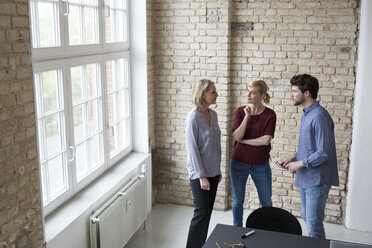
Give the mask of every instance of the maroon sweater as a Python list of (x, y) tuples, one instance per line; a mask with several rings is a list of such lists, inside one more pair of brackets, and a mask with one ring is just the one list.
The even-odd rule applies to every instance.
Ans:
[[(244, 135), (242, 139), (253, 139), (258, 138), (265, 135), (270, 135), (274, 137), (275, 128), (276, 124), (276, 114), (272, 109), (265, 107), (264, 111), (258, 115), (251, 115), (247, 123), (247, 127)], [(257, 165), (264, 164), (268, 162), (270, 157), (271, 144), (263, 146), (254, 146), (235, 142), (232, 157), (233, 160), (250, 165)], [(245, 115), (244, 110), (245, 106), (241, 106), (235, 111), (233, 127), (232, 131), (234, 132), (240, 125), (243, 120)]]

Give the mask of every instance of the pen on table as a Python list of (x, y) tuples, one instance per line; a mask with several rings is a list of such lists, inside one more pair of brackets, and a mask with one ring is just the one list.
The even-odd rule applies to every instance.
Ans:
[(216, 243), (217, 247), (220, 248), (221, 248), (217, 242)]
[(243, 239), (255, 233), (255, 230), (252, 230), (248, 232), (243, 235), (242, 236)]

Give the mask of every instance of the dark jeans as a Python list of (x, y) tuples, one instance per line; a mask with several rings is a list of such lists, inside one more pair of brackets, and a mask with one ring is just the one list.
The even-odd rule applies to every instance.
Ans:
[(217, 190), (218, 185), (219, 181), (219, 176), (214, 177), (208, 177), (210, 185), (210, 189), (209, 191), (201, 189), (200, 183), (199, 179), (190, 180), (190, 184), (193, 195), (194, 201), (194, 214), (190, 224), (189, 231), (186, 248), (201, 248), (205, 242), (207, 236), (210, 219), (212, 212)]

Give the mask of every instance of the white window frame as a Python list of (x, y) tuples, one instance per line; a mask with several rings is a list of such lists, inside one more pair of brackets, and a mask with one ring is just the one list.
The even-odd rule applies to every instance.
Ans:
[[(129, 34), (129, 0), (126, 0), (127, 18), (127, 42), (120, 42), (103, 44), (105, 31), (105, 23), (103, 7), (104, 0), (98, 0), (99, 37), (99, 44), (93, 45), (69, 46), (68, 27), (68, 19), (64, 14), (67, 10), (67, 4), (66, 0), (60, 0), (58, 4), (59, 21), (61, 46), (44, 48), (32, 48), (32, 58), (34, 73), (37, 73), (58, 68), (62, 71), (63, 83), (63, 94), (65, 117), (65, 138), (67, 149), (66, 153), (68, 158), (67, 167), (69, 189), (52, 201), (43, 206), (43, 212), (46, 216), (78, 192), (91, 183), (108, 169), (115, 164), (131, 151), (133, 147), (132, 132), (131, 82), (130, 71)], [(70, 68), (74, 66), (85, 65), (86, 64), (95, 63), (99, 64), (100, 69), (102, 112), (102, 125), (103, 149), (102, 153), (103, 159), (103, 165), (95, 170), (87, 177), (78, 182), (77, 181), (76, 169), (75, 164), (76, 160), (68, 161), (74, 157), (75, 150), (72, 100), (71, 75)], [(128, 97), (124, 100), (128, 103), (129, 116), (126, 121), (128, 126), (127, 128), (129, 145), (110, 159), (110, 150), (108, 146), (108, 138), (109, 132), (108, 127), (106, 77), (106, 61), (111, 60), (116, 60), (123, 58), (128, 61), (128, 66), (126, 75), (128, 84)], [(48, 0), (33, 0), (38, 1), (48, 2)], [(35, 98), (37, 98), (37, 93), (35, 88)], [(32, 14), (29, 15), (32, 23)], [(37, 134), (38, 144), (40, 138)]]
[[(64, 117), (65, 121), (64, 130), (67, 153), (67, 173), (69, 174), (73, 173), (70, 164), (71, 154), (69, 150), (69, 145), (71, 142), (66, 125), (66, 123), (71, 115), (67, 106), (67, 94), (65, 94), (67, 85), (62, 83), (63, 99), (64, 111), (65, 115)], [(66, 78), (66, 68), (64, 60), (55, 60), (54, 63), (47, 62), (43, 62), (33, 63), (33, 68), (34, 74), (46, 71), (55, 70), (62, 70), (62, 78)], [(69, 186), (65, 192), (60, 195), (44, 208), (44, 212), (48, 213), (55, 208), (71, 197), (73, 193), (72, 182), (72, 178), (68, 178), (67, 182)], [(35, 99), (40, 93), (40, 89), (37, 87), (35, 87)], [(36, 136), (39, 145), (41, 141), (39, 135)], [(40, 170), (40, 174), (43, 169), (40, 164), (42, 161), (39, 162)], [(39, 127), (39, 123), (37, 120), (37, 129), (41, 128), (43, 127)], [(38, 144), (38, 149), (42, 149), (41, 148)], [(41, 176), (39, 180), (43, 180)], [(36, 104), (34, 108), (37, 108)]]
[[(70, 70), (72, 67), (85, 65), (89, 64), (94, 63), (98, 64), (100, 68), (100, 92), (102, 104), (101, 103), (102, 113), (106, 112), (104, 109), (104, 105), (103, 93), (102, 89), (105, 84), (103, 76), (102, 63), (102, 56), (98, 55), (93, 56), (87, 56), (74, 58), (66, 60), (67, 83), (68, 91), (68, 106), (71, 111), (71, 115), (69, 119), (68, 127), (70, 127), (69, 131), (70, 139), (70, 144), (76, 151), (76, 146), (74, 138), (74, 129), (73, 118), (72, 109), (73, 111), (72, 102), (71, 76)], [(94, 180), (100, 175), (107, 169), (107, 162), (106, 136), (105, 126), (106, 118), (104, 113), (101, 118), (102, 126), (103, 144), (102, 142), (103, 149), (102, 156), (103, 156), (102, 160), (103, 164), (98, 168), (92, 171), (90, 175), (86, 177), (77, 183), (77, 179), (76, 170), (73, 170), (72, 176), (73, 180), (73, 184), (75, 191), (79, 191)], [(71, 162), (73, 167), (75, 168), (76, 159)]]
[[(131, 0), (125, 0), (126, 3), (125, 10), (126, 8), (127, 18), (128, 19), (127, 24), (125, 28), (127, 40), (123, 42), (114, 42), (106, 43), (104, 37), (106, 29), (102, 31), (104, 32), (102, 36), (103, 38), (103, 50), (107, 52), (109, 51), (120, 50), (128, 50), (129, 48), (129, 26), (130, 28), (129, 21), (129, 1)], [(107, 8), (109, 12), (111, 9), (110, 7), (105, 5), (103, 1), (103, 9), (105, 9), (101, 12), (102, 14), (102, 18), (103, 20), (107, 17), (105, 15)]]
[[(65, 48), (63, 44), (65, 44), (64, 26), (63, 11), (63, 6), (59, 0), (56, 7), (59, 15), (56, 19), (58, 22), (55, 27), (56, 28), (57, 36), (60, 40), (59, 46), (55, 47), (32, 48), (32, 54), (33, 60), (37, 60), (39, 58), (59, 58), (65, 54)], [(35, 33), (39, 35), (38, 24), (37, 19), (32, 19), (32, 15), (30, 13), (30, 24), (32, 45), (35, 45), (37, 37), (34, 36)], [(50, 2), (47, 0), (29, 0), (30, 8), (30, 12), (38, 13), (38, 10), (36, 6), (37, 2)]]
[[(103, 35), (103, 28), (101, 24), (103, 23), (103, 19), (101, 17), (102, 8), (102, 4), (101, 0), (97, 0), (98, 2), (98, 11), (97, 15), (98, 21), (97, 19), (98, 29), (98, 44), (78, 45), (69, 45), (69, 39), (68, 22), (68, 18), (64, 18), (64, 34), (66, 38), (66, 49), (66, 54), (67, 56), (71, 56), (89, 54), (93, 54), (102, 49)], [(75, 5), (73, 3), (69, 3), (70, 7), (71, 9), (71, 5)]]
[[(131, 111), (132, 108), (131, 103), (132, 99), (131, 98), (131, 89), (130, 62), (130, 55), (129, 51), (125, 51), (127, 52), (105, 54), (103, 58), (104, 62), (103, 61), (104, 67), (104, 75), (108, 74), (107, 73), (106, 68), (106, 62), (110, 60), (115, 60), (123, 58), (127, 61), (128, 65), (127, 72), (126, 76), (127, 76), (128, 87), (129, 93), (127, 99), (126, 97), (126, 101), (128, 105), (130, 116), (128, 117), (127, 124), (129, 126), (128, 130), (132, 130)], [(133, 146), (132, 132), (127, 133), (128, 136), (129, 146), (125, 148), (125, 149), (118, 153), (108, 162), (109, 166), (111, 166), (118, 162), (121, 158), (127, 154), (132, 150)], [(106, 111), (106, 127), (109, 128), (108, 117)], [(105, 87), (102, 92), (107, 96), (107, 92), (106, 87)], [(109, 160), (110, 155), (110, 151), (108, 151), (107, 155)], [(107, 100), (105, 104), (106, 104), (105, 109), (107, 109)], [(108, 140), (107, 138), (106, 141)]]

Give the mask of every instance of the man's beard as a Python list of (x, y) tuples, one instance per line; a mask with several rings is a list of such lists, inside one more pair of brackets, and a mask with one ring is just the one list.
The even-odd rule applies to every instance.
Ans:
[(303, 104), (302, 103), (306, 100), (305, 99), (303, 96), (300, 100), (296, 101), (294, 101), (294, 106), (298, 106)]

